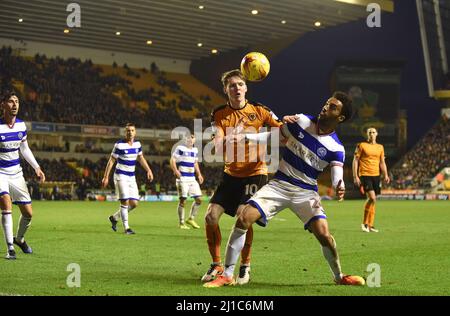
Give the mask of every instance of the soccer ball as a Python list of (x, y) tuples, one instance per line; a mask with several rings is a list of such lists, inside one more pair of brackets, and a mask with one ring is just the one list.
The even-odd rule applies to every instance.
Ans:
[(270, 69), (270, 65), (269, 61), (265, 55), (261, 53), (257, 52), (251, 52), (246, 54), (242, 60), (240, 67), (241, 71), (246, 79), (250, 81), (256, 82), (261, 81), (266, 78), (269, 73)]

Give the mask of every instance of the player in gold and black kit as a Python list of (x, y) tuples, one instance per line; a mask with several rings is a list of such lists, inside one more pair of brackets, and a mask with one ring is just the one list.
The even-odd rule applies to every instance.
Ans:
[[(222, 79), (224, 90), (228, 97), (228, 103), (215, 109), (212, 115), (211, 121), (215, 134), (215, 142), (216, 152), (223, 152), (225, 161), (223, 179), (211, 198), (205, 218), (206, 235), (209, 251), (213, 261), (209, 269), (202, 278), (202, 282), (209, 282), (215, 278), (223, 272), (220, 253), (221, 235), (219, 224), (219, 220), (223, 213), (233, 216), (241, 212), (247, 200), (263, 186), (268, 182), (266, 163), (261, 159), (263, 146), (250, 146), (248, 142), (242, 139), (248, 133), (258, 133), (262, 127), (268, 126), (273, 127), (279, 127), (283, 124), (268, 108), (258, 103), (248, 101), (245, 97), (247, 90), (245, 79), (240, 70), (233, 70), (223, 74)], [(238, 284), (247, 284), (250, 278), (250, 254), (253, 237), (253, 230), (251, 226), (247, 233), (245, 244), (241, 254), (241, 264), (239, 276), (236, 280)]]
[(364, 208), (364, 215), (363, 222), (361, 226), (362, 231), (367, 232), (379, 232), (374, 226), (375, 212), (376, 195), (380, 193), (380, 170), (382, 171), (384, 180), (387, 185), (390, 181), (386, 165), (383, 145), (377, 143), (376, 139), (378, 134), (376, 128), (368, 128), (367, 133), (367, 141), (359, 143), (355, 149), (354, 158), (352, 166), (353, 172), (354, 184), (360, 188), (361, 192), (367, 194), (367, 199)]

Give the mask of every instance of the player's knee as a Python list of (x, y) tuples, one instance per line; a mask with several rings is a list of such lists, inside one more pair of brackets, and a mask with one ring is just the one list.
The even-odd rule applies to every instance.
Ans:
[(138, 205), (138, 201), (132, 200), (131, 202), (130, 200), (129, 206), (133, 208), (136, 208)]
[(214, 207), (209, 206), (207, 211), (205, 215), (205, 220), (206, 224), (211, 225), (217, 224), (219, 220), (220, 216), (215, 210)]
[(320, 244), (325, 247), (334, 247), (334, 240), (330, 233), (327, 231), (323, 231), (325, 232), (320, 232), (317, 236), (317, 238)]
[(244, 208), (240, 213), (238, 216), (237, 223), (238, 228), (247, 229), (255, 222), (253, 214), (251, 214), (251, 209)]
[(238, 216), (237, 220), (236, 225), (238, 228), (244, 229), (248, 229), (252, 224), (248, 217), (246, 217), (244, 213), (242, 213)]
[(211, 225), (217, 224), (218, 220), (211, 212), (207, 212), (205, 216), (205, 220), (206, 224)]

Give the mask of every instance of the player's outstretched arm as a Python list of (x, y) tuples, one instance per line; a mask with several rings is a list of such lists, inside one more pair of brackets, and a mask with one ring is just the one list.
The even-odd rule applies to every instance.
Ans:
[(300, 116), (296, 114), (294, 115), (287, 115), (283, 117), (283, 123), (293, 123), (297, 122), (300, 118)]
[(21, 143), (20, 147), (20, 151), (22, 155), (25, 159), (33, 168), (34, 169), (37, 176), (40, 180), (41, 183), (45, 182), (45, 175), (43, 171), (41, 169), (32, 152), (28, 145), (28, 143), (26, 140)]
[(147, 162), (143, 155), (144, 154), (138, 155), (138, 158), (137, 158), (139, 162), (146, 172), (147, 174), (147, 179), (151, 182), (153, 181), (154, 177), (150, 167)]
[(105, 169), (104, 178), (103, 176), (102, 183), (102, 187), (105, 188), (108, 186), (110, 173), (116, 161), (116, 159), (112, 156), (110, 156), (110, 158)]

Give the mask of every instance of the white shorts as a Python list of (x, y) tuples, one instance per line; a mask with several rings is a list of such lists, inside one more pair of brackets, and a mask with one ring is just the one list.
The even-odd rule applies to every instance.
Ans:
[(304, 228), (308, 229), (309, 224), (313, 221), (320, 218), (327, 218), (320, 202), (320, 197), (317, 192), (300, 188), (289, 183), (276, 179), (274, 179), (260, 189), (248, 202), (252, 206), (256, 207), (261, 214), (262, 218), (257, 223), (263, 226), (266, 226), (268, 221), (285, 208), (290, 208), (304, 224)]
[(115, 174), (114, 177), (114, 181), (116, 194), (118, 199), (121, 200), (139, 200), (140, 196), (139, 195), (138, 189), (135, 177), (121, 176), (119, 176)]
[(201, 191), (200, 186), (197, 181), (181, 181), (180, 179), (176, 179), (176, 186), (178, 191), (179, 197), (186, 198), (189, 196), (194, 197), (194, 198), (202, 196), (202, 192)]
[(13, 203), (16, 204), (31, 204), (31, 198), (22, 172), (15, 175), (10, 175), (0, 174), (0, 196), (5, 194), (9, 194)]

